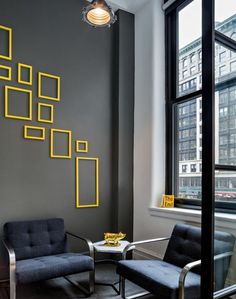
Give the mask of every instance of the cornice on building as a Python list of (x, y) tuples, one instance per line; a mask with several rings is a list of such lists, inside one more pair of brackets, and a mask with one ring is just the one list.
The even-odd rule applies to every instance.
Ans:
[[(217, 22), (216, 25), (216, 30), (221, 32), (224, 33), (229, 31), (234, 28), (236, 28), (236, 14), (233, 15), (222, 22)], [(201, 42), (201, 38), (198, 38), (184, 47), (180, 49), (179, 54), (180, 57), (186, 55), (188, 52), (188, 55), (194, 51), (192, 50), (196, 51), (198, 47), (199, 48), (200, 48)]]

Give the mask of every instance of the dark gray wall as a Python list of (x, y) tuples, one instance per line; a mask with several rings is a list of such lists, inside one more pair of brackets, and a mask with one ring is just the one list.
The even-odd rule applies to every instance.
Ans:
[[(114, 61), (114, 55), (116, 48), (114, 28), (94, 29), (81, 22), (81, 9), (88, 2), (75, 0), (42, 0), (38, 1), (26, 0), (0, 0), (1, 5), (0, 14), (0, 23), (13, 28), (13, 61), (9, 62), (1, 60), (1, 64), (13, 66), (13, 81), (9, 83), (0, 80), (0, 97), (0, 138), (1, 142), (0, 151), (0, 226), (7, 221), (56, 217), (64, 217), (67, 228), (71, 231), (85, 235), (94, 241), (103, 238), (103, 232), (117, 228), (113, 215), (117, 213), (117, 204), (114, 193), (114, 142), (113, 137), (115, 116), (114, 103), (114, 89), (117, 84), (117, 78), (115, 74), (119, 71)], [(89, 154), (83, 156), (100, 157), (100, 207), (92, 209), (75, 209), (75, 158), (74, 143), (75, 139), (87, 139), (89, 143)], [(54, 124), (50, 125), (36, 122), (37, 87), (37, 71), (55, 74), (61, 76), (61, 102), (51, 102), (54, 106)], [(4, 118), (4, 103), (3, 87), (6, 84), (33, 89), (33, 121), (29, 122)], [(73, 136), (72, 159), (50, 159), (49, 154), (49, 131), (51, 127), (72, 130)], [(22, 134), (24, 124), (46, 126), (46, 141), (24, 140)], [(33, 87), (28, 87), (17, 83), (17, 62), (33, 65)], [(129, 201), (132, 202), (130, 190), (132, 189), (132, 176), (128, 182)], [(20, 108), (20, 101), (16, 101), (14, 109)], [(50, 102), (44, 99), (39, 102)], [(131, 114), (131, 124), (134, 118)]]

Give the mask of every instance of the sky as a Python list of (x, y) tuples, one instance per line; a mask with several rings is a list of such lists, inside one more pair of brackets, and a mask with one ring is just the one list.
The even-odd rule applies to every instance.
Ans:
[[(180, 11), (179, 16), (179, 47), (181, 48), (193, 41), (201, 36), (201, 0), (195, 0), (186, 7)], [(226, 19), (236, 13), (236, 0), (215, 0), (215, 20), (220, 22)], [(204, 0), (202, 1), (208, 1)]]

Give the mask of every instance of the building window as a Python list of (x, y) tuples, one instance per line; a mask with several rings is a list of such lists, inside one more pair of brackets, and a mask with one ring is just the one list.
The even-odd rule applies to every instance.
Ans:
[(220, 62), (224, 62), (226, 59), (227, 53), (228, 52), (224, 51), (220, 53), (219, 56), (219, 60)]
[(190, 74), (193, 75), (196, 71), (196, 66), (194, 66), (190, 68)]
[(236, 71), (236, 61), (234, 61), (230, 63), (230, 68), (231, 72), (232, 72)]
[(191, 166), (191, 172), (196, 172), (196, 164), (191, 164), (190, 168)]
[(198, 53), (198, 57), (200, 61), (202, 58), (202, 52), (201, 49)]
[(193, 63), (196, 61), (196, 54), (195, 53), (191, 55), (190, 58), (190, 62)]
[(186, 69), (184, 72), (183, 70), (183, 78), (186, 78), (188, 75), (188, 73)]
[(226, 74), (226, 65), (222, 65), (224, 66), (219, 67), (219, 76), (222, 76)]
[(183, 68), (187, 67), (188, 63), (187, 62), (187, 58), (186, 58), (184, 59), (183, 60)]
[(182, 165), (182, 172), (185, 173), (187, 172), (187, 165)]

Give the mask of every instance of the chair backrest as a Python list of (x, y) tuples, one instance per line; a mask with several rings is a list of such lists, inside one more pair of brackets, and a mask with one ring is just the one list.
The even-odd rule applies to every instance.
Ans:
[(17, 261), (18, 260), (28, 259), (43, 256), (53, 255), (67, 252), (67, 241), (64, 226), (64, 219), (55, 218), (55, 219), (40, 220), (34, 221), (29, 221), (9, 222), (4, 225), (4, 236), (10, 243), (15, 251)]
[[(187, 264), (194, 261), (201, 259), (201, 228), (189, 225), (183, 224), (177, 224), (174, 228), (170, 239), (167, 248), (164, 258), (164, 261), (175, 265), (182, 268)], [(235, 237), (229, 233), (216, 231), (215, 234), (215, 255), (222, 253), (233, 251), (235, 241)], [(227, 274), (230, 262), (230, 257), (215, 262), (215, 290), (223, 289)], [(200, 274), (200, 267), (195, 267), (192, 271), (196, 273)]]

